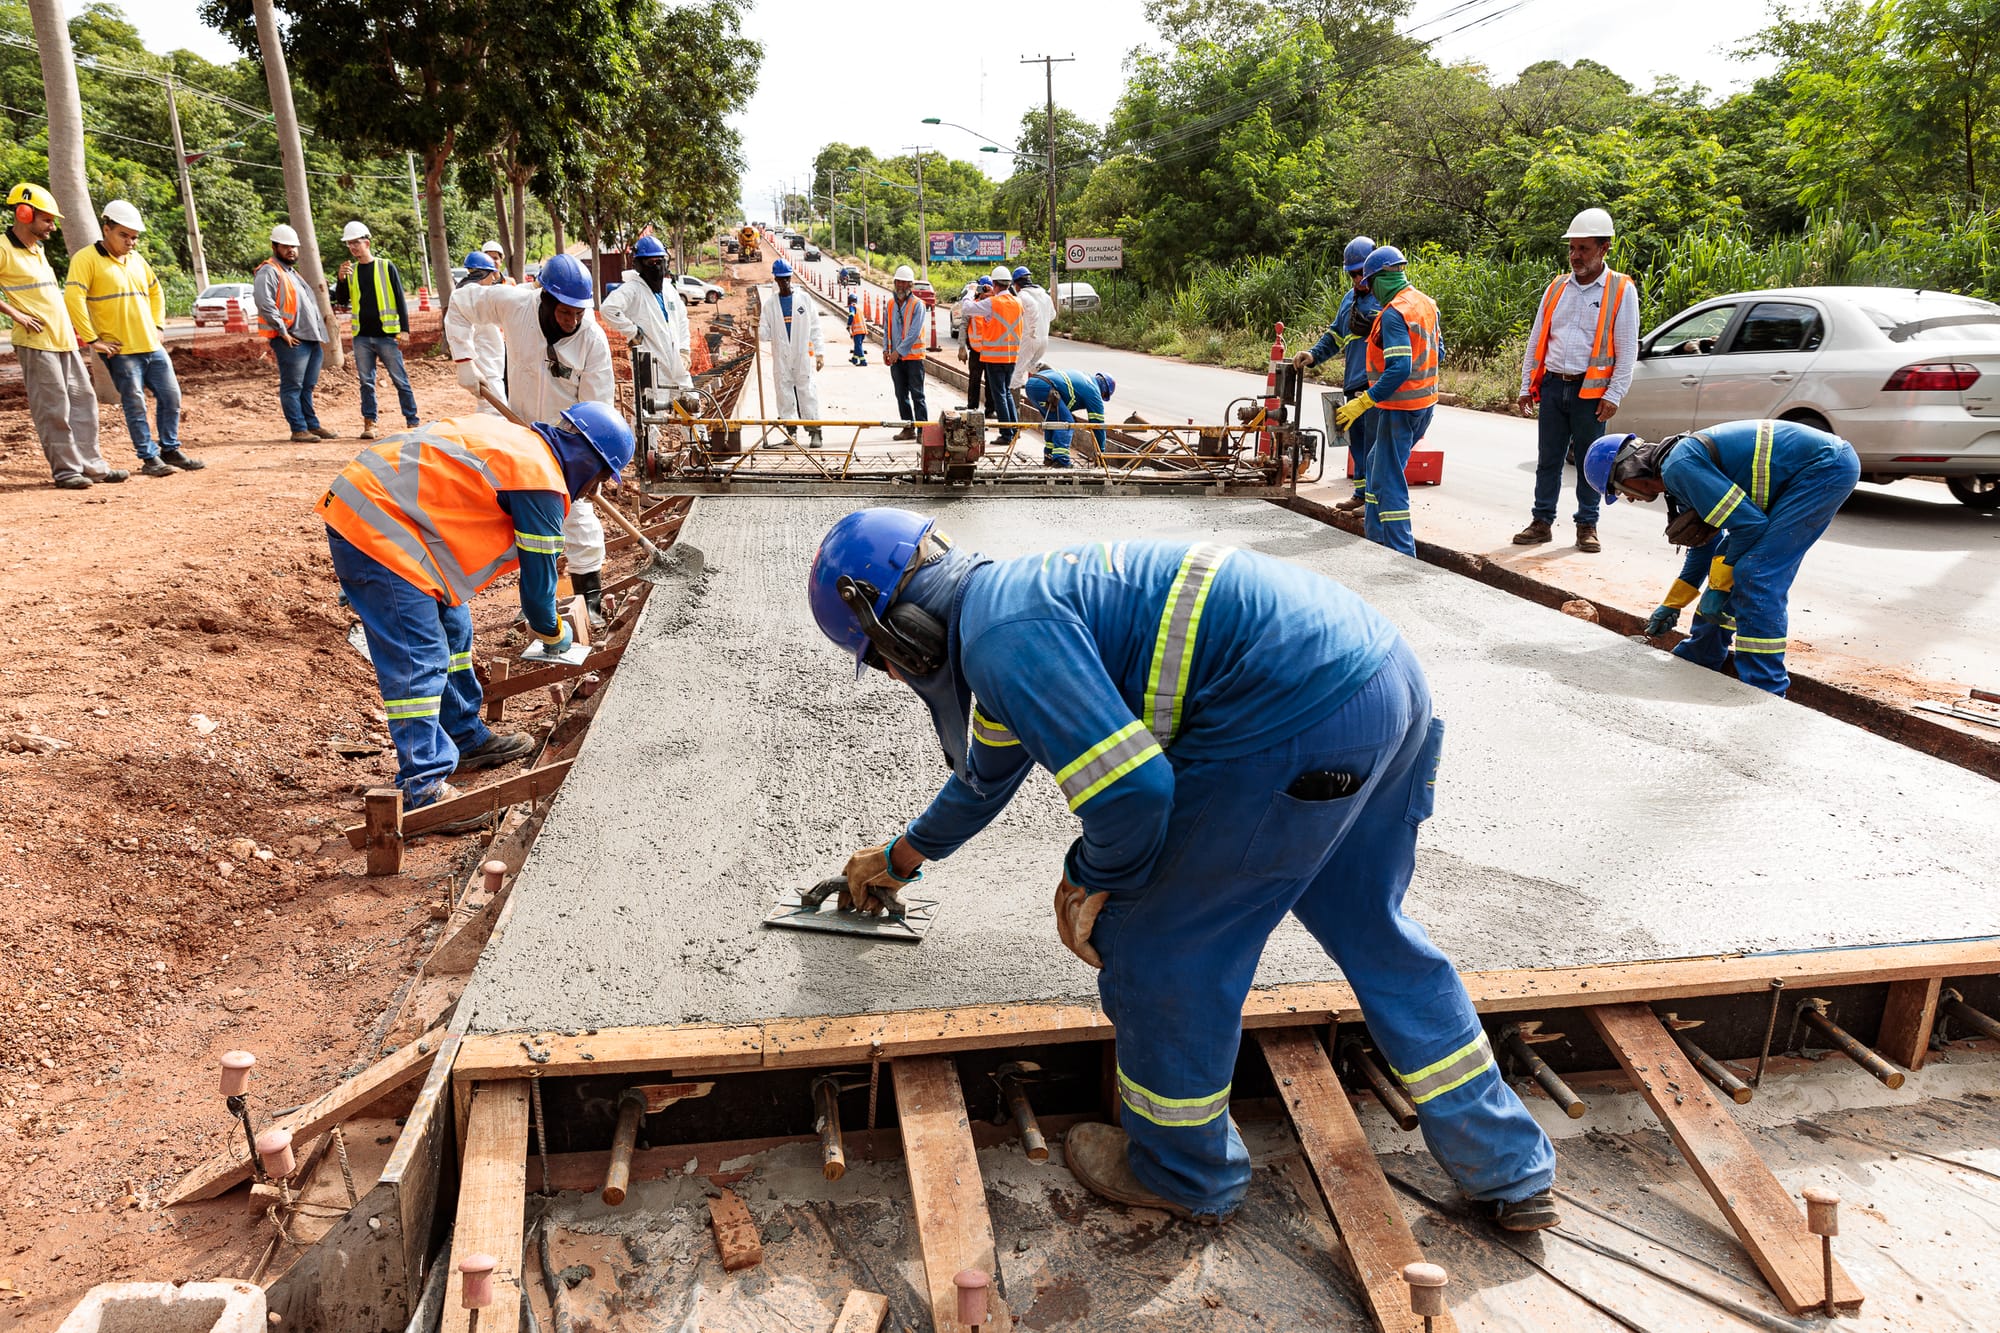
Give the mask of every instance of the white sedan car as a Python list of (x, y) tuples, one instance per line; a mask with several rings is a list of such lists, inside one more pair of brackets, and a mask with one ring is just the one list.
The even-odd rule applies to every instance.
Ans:
[(1675, 315), (1642, 340), (1634, 381), (1615, 418), (1615, 428), (1655, 439), (1728, 420), (1778, 418), (1827, 429), (1851, 442), (1859, 455), (1864, 480), (1882, 483), (1914, 475), (1943, 477), (1955, 498), (1978, 509), (2000, 508), (2000, 304), (1941, 292), (1871, 287), (1809, 287), (1753, 291), (1714, 298)]
[(675, 286), (685, 303), (691, 305), (702, 303), (714, 304), (722, 300), (725, 293), (721, 287), (684, 273), (675, 278)]

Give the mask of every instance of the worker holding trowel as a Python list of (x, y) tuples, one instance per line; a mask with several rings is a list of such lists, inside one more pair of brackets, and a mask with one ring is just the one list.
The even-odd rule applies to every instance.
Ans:
[(953, 547), (924, 515), (878, 507), (845, 516), (823, 537), (808, 583), (816, 623), (845, 653), (906, 683), (927, 703), (952, 774), (930, 806), (897, 835), (848, 859), (841, 907), (866, 913), (891, 908), (926, 860), (948, 856), (994, 820), (1035, 765), (1051, 772), (1083, 826), (1062, 867), (1054, 907), (1062, 943), (1099, 971), (1100, 1000), (1117, 1028), (1117, 1075), (1125, 1129), (1087, 1122), (1069, 1131), (1065, 1156), (1076, 1178), (1101, 1197), (1212, 1224), (1241, 1203), (1252, 1172), (1248, 1153), (1227, 1112), (1244, 1002), (1268, 935), (1291, 912), (1337, 961), (1421, 1118), (1429, 1148), (1489, 1219), (1514, 1232), (1555, 1226), (1552, 1145), (1503, 1078), (1456, 969), (1400, 907), (1413, 870), (1418, 826), (1431, 814), (1443, 736), (1420, 665), (1393, 625), (1343, 586), (1283, 561), (1207, 543), (1103, 542), (998, 563)]
[[(501, 765), (531, 753), (536, 743), (527, 733), (495, 734), (481, 721), (482, 692), (473, 670), (470, 597), (518, 567), (521, 607), (530, 629), (552, 654), (568, 650), (573, 635), (556, 611), (556, 558), (563, 549), (563, 520), (572, 502), (602, 483), (612, 485), (633, 454), (633, 433), (613, 407), (587, 401), (565, 410), (555, 422), (525, 428), (481, 413), (445, 419), (384, 438), (349, 464), (319, 501), (335, 573), (363, 628), (398, 757), (397, 785), (410, 809), (457, 795), (446, 780), (454, 773)], [(457, 833), (478, 826), (478, 820), (437, 830)]]

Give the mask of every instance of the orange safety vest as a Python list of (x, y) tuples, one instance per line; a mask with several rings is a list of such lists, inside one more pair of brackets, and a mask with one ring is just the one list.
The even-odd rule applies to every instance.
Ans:
[[(273, 266), (278, 269), (277, 297), (278, 309), (284, 330), (288, 332), (297, 322), (298, 304), (297, 285), (290, 272), (274, 258), (268, 258), (257, 267)], [(278, 327), (271, 325), (260, 311), (259, 316), (259, 334), (266, 339), (276, 339), (281, 335)]]
[(913, 293), (910, 297), (892, 299), (887, 335), (888, 345), (892, 348), (906, 337), (921, 331), (926, 314), (926, 309), (921, 300)]
[(866, 323), (858, 309), (850, 310), (850, 318), (848, 324), (848, 332), (850, 336), (865, 336), (867, 329)]
[[(1630, 277), (1606, 268), (1606, 299), (1602, 302), (1591, 353), (1579, 392), (1580, 398), (1597, 399), (1604, 395), (1612, 379), (1615, 359), (1614, 336), (1618, 311), (1632, 283)], [(1539, 398), (1553, 318), (1559, 301), (1570, 280), (1570, 275), (1564, 273), (1552, 281), (1543, 298), (1544, 313), (1530, 366), (1530, 397)]]
[(973, 315), (968, 332), (973, 346), (980, 354), (982, 361), (1009, 365), (1017, 360), (1022, 336), (1023, 314), (1019, 298), (1011, 293), (997, 293), (990, 299), (994, 314), (990, 316)]
[[(1395, 308), (1405, 321), (1410, 339), (1411, 370), (1403, 385), (1375, 405), (1381, 409), (1398, 411), (1415, 411), (1434, 406), (1438, 399), (1437, 389), (1439, 330), (1439, 312), (1431, 298), (1412, 287), (1405, 287), (1388, 302), (1386, 308)], [(1366, 362), (1371, 380), (1379, 377), (1386, 368), (1386, 357), (1382, 341), (1382, 321), (1378, 317), (1366, 344)]]
[(550, 447), (536, 432), (488, 415), (444, 419), (388, 437), (362, 453), (342, 471), (316, 506), (324, 522), (366, 554), (447, 605), (458, 605), (519, 565), (516, 525), (496, 497), (502, 491), (553, 491), (562, 497), (566, 514), (570, 503), (562, 468)]

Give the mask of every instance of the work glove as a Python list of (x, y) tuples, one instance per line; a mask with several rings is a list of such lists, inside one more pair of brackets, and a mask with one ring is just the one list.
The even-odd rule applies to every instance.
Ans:
[(538, 635), (546, 653), (550, 655), (558, 656), (568, 651), (574, 644), (574, 635), (567, 621), (559, 615), (557, 619), (558, 631), (554, 636)]
[(1664, 606), (1678, 610), (1694, 602), (1700, 594), (1699, 589), (1683, 580), (1676, 578), (1662, 602)]
[(1337, 410), (1335, 419), (1338, 427), (1343, 430), (1348, 429), (1358, 417), (1376, 405), (1375, 401), (1365, 389), (1345, 403)]
[(841, 892), (838, 907), (844, 911), (857, 911), (872, 915), (891, 914), (901, 916), (907, 911), (901, 896), (902, 888), (922, 877), (922, 871), (907, 878), (897, 876), (890, 858), (899, 836), (883, 844), (861, 849), (850, 856), (843, 871), (846, 886)]
[(1060, 880), (1054, 899), (1054, 910), (1059, 935), (1066, 948), (1091, 967), (1101, 970), (1103, 965), (1100, 955), (1090, 942), (1095, 922), (1110, 896), (1106, 890), (1092, 893), (1073, 883), (1065, 876)]
[(479, 370), (469, 358), (455, 361), (455, 371), (458, 382), (469, 391), (477, 393), (480, 382)]
[(1665, 634), (1676, 627), (1679, 620), (1681, 608), (1673, 605), (1662, 604), (1656, 608), (1647, 621), (1644, 628), (1644, 637), (1653, 638)]
[(1726, 592), (1733, 591), (1733, 565), (1727, 563), (1723, 557), (1717, 556), (1711, 562), (1708, 583), (1711, 588)]
[(1715, 620), (1726, 614), (1730, 596), (1728, 592), (1712, 587), (1703, 593), (1697, 606), (1696, 615), (1706, 619)]

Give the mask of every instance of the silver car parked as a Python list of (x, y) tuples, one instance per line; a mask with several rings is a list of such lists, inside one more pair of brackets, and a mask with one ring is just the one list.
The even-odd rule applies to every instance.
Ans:
[(1642, 339), (1634, 381), (1615, 418), (1615, 428), (1654, 439), (1727, 420), (1773, 418), (1798, 421), (1837, 433), (1856, 447), (1865, 480), (1881, 483), (1915, 475), (1943, 477), (1955, 498), (1978, 509), (2000, 508), (2000, 304), (1941, 292), (1871, 287), (1805, 287), (1746, 292), (1713, 298), (1675, 315)]

